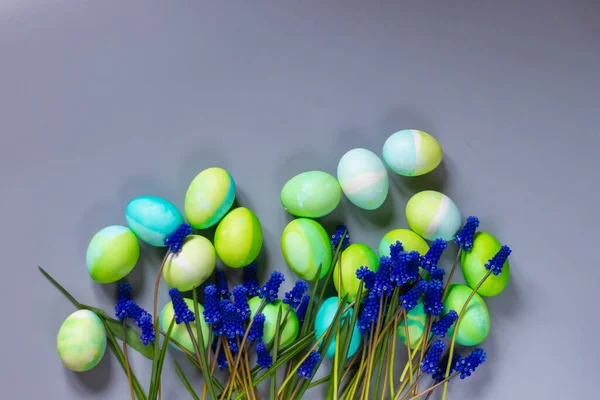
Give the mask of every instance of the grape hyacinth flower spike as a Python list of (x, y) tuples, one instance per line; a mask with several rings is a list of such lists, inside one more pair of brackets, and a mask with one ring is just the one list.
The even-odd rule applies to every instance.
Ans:
[(248, 304), (247, 291), (245, 287), (240, 285), (233, 288), (232, 292), (234, 300), (234, 304), (239, 315), (242, 321), (246, 321), (250, 316), (250, 309)]
[(451, 310), (437, 321), (433, 323), (431, 327), (431, 332), (435, 335), (444, 338), (447, 332), (450, 328), (455, 322), (458, 317), (457, 311)]
[(173, 253), (179, 253), (182, 249), (183, 243), (186, 237), (192, 233), (192, 229), (190, 225), (183, 223), (178, 228), (178, 229), (165, 239), (164, 243), (169, 249)]
[(215, 285), (213, 284), (208, 284), (204, 289), (205, 300), (204, 301), (204, 312), (203, 312), (205, 320), (209, 326), (218, 327), (221, 320), (220, 303), (220, 295)]
[(246, 289), (248, 298), (253, 297), (259, 295), (260, 286), (257, 279), (257, 267), (256, 263), (252, 263), (244, 267), (243, 271), (244, 278), (243, 285)]
[(500, 249), (494, 256), (494, 257), (485, 264), (485, 268), (492, 271), (494, 275), (499, 275), (502, 271), (504, 264), (512, 251), (509, 246), (504, 245)]
[(474, 349), (470, 355), (456, 362), (455, 366), (455, 370), (460, 373), (460, 378), (463, 379), (470, 376), (474, 372), (476, 368), (487, 360), (487, 355), (483, 349), (478, 348)]
[(467, 219), (465, 224), (461, 230), (456, 236), (454, 240), (464, 251), (468, 251), (472, 249), (475, 232), (479, 225), (479, 219), (473, 216), (469, 216)]
[(178, 289), (177, 288), (173, 288), (169, 290), (169, 294), (171, 298), (176, 321), (177, 325), (183, 323), (188, 324), (191, 322), (195, 321), (195, 317), (193, 313), (189, 308), (187, 304), (182, 297)]
[(123, 283), (118, 286), (117, 302), (115, 308), (115, 313), (118, 319), (123, 320), (130, 318), (134, 320), (136, 324), (141, 330), (140, 338), (145, 346), (154, 342), (154, 327), (151, 314), (139, 307), (135, 301), (131, 300), (131, 285), (127, 283)]
[(359, 329), (361, 333), (366, 334), (370, 329), (373, 323), (377, 322), (379, 312), (380, 300), (380, 296), (377, 296), (374, 292), (370, 292), (365, 301), (364, 302), (364, 308), (359, 318), (358, 325)]
[(296, 314), (300, 324), (304, 321), (310, 300), (310, 296), (309, 295), (304, 295), (299, 305), (296, 312)]
[(320, 353), (314, 349), (300, 366), (297, 371), (297, 375), (302, 378), (310, 379), (312, 376), (317, 363), (319, 363), (321, 359)]
[(337, 227), (335, 233), (331, 237), (331, 242), (334, 253), (341, 241), (340, 252), (344, 250), (348, 247), (350, 243), (349, 239), (350, 239), (349, 233), (346, 226), (342, 224)]
[(431, 272), (432, 270), (436, 268), (443, 252), (447, 247), (447, 243), (444, 239), (438, 238), (433, 241), (431, 246), (425, 255), (421, 259), (421, 266), (426, 270)]
[(252, 326), (250, 328), (247, 339), (250, 341), (254, 341), (261, 342), (263, 337), (264, 331), (265, 315), (262, 313), (257, 313), (254, 317)]
[(427, 281), (421, 280), (412, 288), (405, 294), (400, 297), (401, 306), (408, 311), (412, 310), (417, 305), (420, 298), (426, 291), (428, 287)]
[(265, 369), (269, 368), (272, 364), (272, 359), (271, 355), (264, 344), (262, 342), (258, 342), (255, 347), (257, 354), (257, 363), (261, 368)]
[(230, 299), (231, 295), (229, 291), (226, 276), (224, 271), (218, 271), (216, 272), (216, 276), (217, 284), (216, 282), (217, 289), (220, 295), (223, 299)]
[(131, 294), (132, 288), (129, 283), (122, 283), (118, 285), (117, 294), (117, 300), (115, 308), (115, 314), (118, 319), (122, 319), (127, 317), (126, 313), (127, 303), (131, 298)]
[(305, 281), (300, 279), (301, 280), (297, 280), (294, 286), (290, 291), (285, 293), (285, 297), (282, 302), (289, 305), (292, 309), (296, 309), (300, 304), (302, 300), (304, 294), (308, 289), (308, 285)]
[(281, 283), (285, 280), (284, 275), (277, 271), (275, 271), (271, 274), (270, 278), (265, 285), (261, 288), (259, 296), (264, 302), (271, 303), (278, 299), (278, 294)]
[(442, 355), (444, 351), (445, 346), (443, 341), (437, 340), (432, 344), (430, 349), (426, 355), (420, 367), (421, 371), (428, 374), (432, 374), (436, 372)]
[(439, 280), (431, 280), (428, 282), (428, 286), (423, 303), (425, 313), (436, 316), (440, 314), (443, 310), (442, 296), (444, 287), (443, 286), (443, 282)]

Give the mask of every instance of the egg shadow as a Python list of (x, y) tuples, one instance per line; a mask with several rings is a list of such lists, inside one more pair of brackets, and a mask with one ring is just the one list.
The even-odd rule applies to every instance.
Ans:
[(84, 212), (77, 224), (74, 241), (75, 241), (79, 259), (85, 260), (87, 248), (94, 235), (104, 228), (111, 225), (124, 225), (124, 218), (116, 203), (104, 202), (98, 202)]
[(417, 193), (426, 190), (432, 190), (444, 193), (446, 186), (448, 177), (447, 162), (444, 158), (441, 163), (432, 171), (424, 175), (412, 177), (401, 176), (392, 172), (389, 173), (393, 175), (394, 185), (396, 185), (404, 197), (410, 198)]
[(82, 372), (78, 372), (72, 371), (66, 368), (62, 368), (70, 387), (78, 394), (82, 395), (81, 398), (84, 398), (90, 395), (90, 393), (97, 394), (105, 392), (111, 385), (112, 374), (111, 373), (113, 363), (112, 354), (107, 345), (107, 349), (105, 354), (97, 366), (88, 371)]
[(397, 195), (392, 191), (388, 190), (388, 194), (385, 200), (381, 206), (374, 210), (366, 210), (353, 205), (355, 209), (352, 212), (359, 223), (370, 225), (379, 228), (388, 228), (392, 222), (393, 223), (396, 213), (394, 203), (395, 203), (394, 198)]

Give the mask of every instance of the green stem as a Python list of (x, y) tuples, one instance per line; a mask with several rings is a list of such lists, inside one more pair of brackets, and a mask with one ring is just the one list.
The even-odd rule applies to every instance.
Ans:
[(126, 331), (126, 321), (124, 317), (122, 321), (123, 341), (123, 350), (126, 369), (129, 385), (130, 389), (130, 393), (132, 400), (135, 400), (135, 396), (131, 374), (131, 369), (127, 350)]
[(422, 396), (426, 394), (431, 393), (438, 387), (442, 385), (446, 385), (449, 381), (459, 375), (458, 373), (455, 374), (436, 384), (432, 386), (428, 389), (414, 396), (407, 400), (415, 400)]

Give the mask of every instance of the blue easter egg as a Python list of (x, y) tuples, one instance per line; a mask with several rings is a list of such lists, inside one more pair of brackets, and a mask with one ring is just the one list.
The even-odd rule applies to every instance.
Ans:
[(152, 246), (163, 247), (165, 246), (164, 242), (184, 221), (181, 213), (176, 206), (167, 200), (153, 196), (142, 196), (134, 199), (129, 202), (126, 208), (125, 214), (127, 222), (130, 228), (136, 235), (139, 239)]
[[(322, 303), (316, 315), (315, 322), (316, 337), (318, 338), (324, 334), (326, 330), (331, 324), (338, 310), (338, 297), (330, 297)], [(361, 341), (361, 334), (357, 323), (355, 323), (352, 334), (347, 356), (348, 358), (353, 356), (359, 349)], [(326, 353), (327, 357), (331, 358), (335, 357), (336, 341), (335, 335), (331, 341)], [(342, 325), (346, 318), (352, 318), (353, 313), (353, 309), (351, 308), (342, 315)], [(342, 307), (347, 307), (349, 303), (344, 303)]]
[(349, 151), (343, 155), (338, 164), (337, 173), (337, 177), (342, 190), (346, 196), (352, 203), (361, 208), (367, 210), (374, 210), (380, 207), (384, 202), (388, 194), (389, 186), (387, 171), (384, 164), (376, 154), (369, 150), (361, 148), (357, 148)]

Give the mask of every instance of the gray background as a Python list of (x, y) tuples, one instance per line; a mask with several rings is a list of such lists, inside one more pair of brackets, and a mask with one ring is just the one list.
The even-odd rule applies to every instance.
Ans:
[[(393, 176), (389, 198), (378, 212), (362, 212), (345, 200), (337, 211), (323, 222), (328, 228), (343, 219), (349, 225), (354, 240), (376, 247), (382, 234), (393, 228), (405, 227), (404, 205), (416, 190), (439, 189), (454, 199), (465, 215), (479, 215), (483, 228), (513, 247), (511, 283), (501, 296), (489, 299), (493, 328), (484, 345), (490, 361), (469, 380), (451, 385), (451, 399), (595, 398), (598, 377), (597, 300), (591, 296), (600, 278), (598, 262), (598, 151), (600, 147), (600, 4), (597, 0), (481, 1), (83, 1), (1, 0), (0, 7), (0, 161), (4, 258), (0, 283), (3, 309), (1, 379), (3, 398), (127, 399), (126, 377), (113, 355), (108, 353), (98, 368), (82, 375), (65, 370), (56, 355), (55, 338), (59, 325), (75, 309), (36, 271), (41, 264), (81, 300), (111, 310), (115, 286), (93, 284), (85, 268), (85, 250), (90, 237), (105, 225), (124, 224), (124, 206), (134, 196), (150, 194), (165, 197), (182, 207), (187, 184), (201, 170), (215, 164), (229, 169), (239, 185), (239, 204), (251, 207), (260, 218), (266, 236), (261, 266), (288, 272), (279, 249), (279, 235), (289, 219), (279, 204), (279, 191), (287, 179), (304, 170), (317, 168), (334, 174), (341, 154), (354, 147), (366, 147), (380, 154), (384, 139), (399, 128), (418, 128), (437, 136), (446, 151), (443, 166), (423, 178), (408, 179)], [(147, 248), (132, 277), (137, 299), (149, 308), (153, 281), (160, 253)], [(164, 383), (165, 399), (187, 398), (168, 361)], [(135, 356), (134, 368), (145, 382), (150, 363)]]

